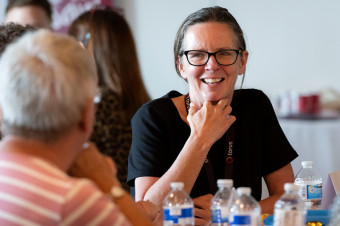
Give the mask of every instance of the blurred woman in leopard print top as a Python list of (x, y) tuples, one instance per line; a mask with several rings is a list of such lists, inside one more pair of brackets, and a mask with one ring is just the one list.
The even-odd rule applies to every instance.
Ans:
[(118, 171), (118, 177), (123, 187), (127, 190), (129, 189), (126, 183), (129, 152), (132, 138), (130, 122), (132, 117), (139, 107), (150, 99), (143, 82), (137, 56), (136, 49), (133, 37), (129, 27), (124, 18), (116, 10), (106, 7), (104, 8), (95, 8), (80, 15), (71, 25), (69, 29), (69, 34), (73, 36), (85, 46), (93, 56), (96, 64), (99, 80), (99, 85), (101, 92), (101, 100), (97, 106), (96, 120), (93, 133), (91, 139), (97, 146), (101, 152), (112, 157), (116, 164)]

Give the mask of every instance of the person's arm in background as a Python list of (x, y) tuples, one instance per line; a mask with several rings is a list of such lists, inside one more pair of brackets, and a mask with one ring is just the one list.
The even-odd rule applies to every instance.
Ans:
[[(76, 160), (69, 171), (69, 174), (74, 177), (87, 178), (91, 180), (106, 194), (110, 194), (112, 186), (121, 186), (116, 176), (116, 169), (113, 162), (110, 158), (103, 155), (97, 150), (94, 144), (90, 143), (88, 147), (84, 149), (80, 155)], [(116, 199), (114, 199), (114, 203), (119, 206), (121, 211), (126, 217), (133, 225), (138, 225), (142, 226), (147, 225), (152, 225), (151, 220), (156, 217), (157, 209), (150, 203), (136, 204), (127, 192), (124, 192), (122, 196)]]
[(283, 195), (284, 191), (284, 184), (287, 183), (293, 183), (294, 181), (294, 177), (293, 170), (291, 164), (289, 164), (265, 176), (264, 179), (268, 188), (269, 193), (269, 197), (260, 201), (259, 204), (261, 205), (261, 209), (262, 213), (267, 214), (273, 214), (273, 210), (275, 202)]

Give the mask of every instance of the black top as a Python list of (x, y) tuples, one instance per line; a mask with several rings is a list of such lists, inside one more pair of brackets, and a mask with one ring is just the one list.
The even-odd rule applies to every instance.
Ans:
[[(235, 188), (240, 187), (251, 187), (252, 191), (252, 196), (257, 200), (261, 200), (262, 186), (262, 177), (275, 171), (288, 164), (298, 156), (287, 140), (279, 124), (270, 101), (266, 95), (261, 91), (253, 89), (244, 89), (235, 91), (231, 105), (232, 109), (232, 115), (236, 115), (235, 130), (233, 176), (234, 184)], [(161, 98), (149, 102), (143, 105), (137, 112), (132, 120), (132, 130), (133, 138), (129, 156), (128, 177), (128, 184), (132, 186), (131, 193), (134, 194), (134, 178), (145, 176), (161, 177), (170, 167), (182, 149), (190, 134), (190, 128), (181, 118), (171, 99), (182, 95), (176, 91), (172, 91)], [(226, 146), (226, 134), (212, 146), (208, 154), (211, 159), (216, 180), (224, 177), (224, 157)], [(203, 166), (190, 194), (192, 198), (210, 193), (208, 180)]]

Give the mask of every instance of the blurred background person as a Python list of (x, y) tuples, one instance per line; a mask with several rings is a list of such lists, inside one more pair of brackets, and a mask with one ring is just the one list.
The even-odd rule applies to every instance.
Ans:
[(73, 36), (84, 45), (84, 46), (94, 57), (97, 68), (101, 93), (101, 100), (97, 107), (96, 120), (93, 133), (91, 139), (97, 146), (101, 152), (112, 157), (116, 164), (118, 171), (118, 177), (126, 191), (130, 188), (126, 185), (128, 161), (128, 156), (132, 140), (130, 121), (137, 109), (150, 99), (143, 82), (136, 51), (135, 43), (130, 29), (124, 17), (114, 10), (107, 7), (103, 8), (95, 8), (80, 15), (71, 25), (69, 29), (69, 34)]
[(5, 14), (5, 23), (9, 22), (13, 22), (18, 23), (23, 25), (28, 24), (38, 28), (42, 28), (51, 29), (52, 15), (52, 8), (50, 3), (46, 0), (8, 0), (8, 3), (6, 7)]
[[(91, 56), (73, 39), (65, 35), (60, 35), (45, 30), (25, 35), (25, 36), (13, 44), (9, 45), (0, 59), (0, 109), (2, 122), (1, 127), (4, 137), (0, 142), (0, 173), (1, 177), (0, 186), (0, 225), (14, 224), (27, 225), (83, 225), (87, 224), (100, 225), (151, 225), (151, 222), (125, 191), (120, 187), (120, 183), (116, 177), (116, 171), (113, 161), (99, 153), (93, 144), (86, 144), (92, 131), (95, 111), (93, 100), (97, 92), (97, 79), (95, 66)], [(81, 179), (69, 177), (66, 173), (69, 169), (73, 176), (83, 177)], [(84, 178), (90, 178), (92, 182)]]
[(29, 25), (23, 25), (11, 22), (10, 22), (6, 24), (0, 24), (0, 58), (4, 51), (6, 47), (6, 46), (15, 41), (20, 37), (27, 32), (31, 32), (36, 30), (37, 29)]

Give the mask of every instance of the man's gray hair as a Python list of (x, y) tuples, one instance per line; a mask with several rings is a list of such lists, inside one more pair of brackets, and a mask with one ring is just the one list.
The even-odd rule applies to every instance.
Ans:
[(94, 63), (92, 58), (87, 51), (82, 48), (75, 39), (61, 34), (57, 34), (46, 30), (42, 30), (31, 34), (26, 34), (15, 43), (8, 46), (0, 59), (0, 105), (2, 113), (1, 131), (5, 135), (10, 134), (43, 141), (47, 142), (57, 140), (62, 134), (66, 132), (78, 123), (89, 100), (95, 96), (97, 89), (97, 76)]

